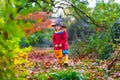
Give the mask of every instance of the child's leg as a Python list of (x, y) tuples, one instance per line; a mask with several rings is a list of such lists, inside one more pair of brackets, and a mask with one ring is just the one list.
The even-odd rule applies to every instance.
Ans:
[(64, 63), (67, 64), (68, 64), (68, 53), (69, 51), (67, 50), (63, 50), (64, 59)]
[(55, 57), (57, 58), (58, 62), (58, 64), (62, 65), (63, 61), (62, 62), (63, 53), (62, 55), (62, 50), (54, 50)]
[(58, 64), (62, 65), (62, 62), (63, 64), (62, 58), (58, 58)]
[(64, 54), (64, 63), (68, 63), (68, 54)]

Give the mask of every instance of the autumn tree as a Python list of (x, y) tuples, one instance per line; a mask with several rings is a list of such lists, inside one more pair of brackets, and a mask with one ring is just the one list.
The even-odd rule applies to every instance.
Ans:
[[(25, 59), (21, 58), (21, 52), (23, 56), (28, 54), (25, 54), (31, 50), (31, 48), (27, 48), (21, 49), (19, 45), (19, 43), (22, 37), (25, 37), (24, 29), (33, 25), (36, 25), (34, 26), (32, 27), (31, 31), (35, 32), (40, 29), (38, 29), (39, 25), (45, 26), (45, 27), (49, 25), (50, 22), (51, 21), (46, 19), (47, 17), (45, 12), (47, 12), (47, 10), (51, 9), (51, 6), (47, 4), (45, 6), (43, 1), (37, 1), (37, 3), (39, 3), (43, 6), (41, 7), (37, 7), (39, 6), (38, 4), (34, 6), (33, 7), (34, 0), (10, 0), (4, 1), (6, 0), (1, 0), (0, 3), (0, 36), (0, 79), (3, 80), (9, 79), (11, 80), (20, 79), (21, 80), (25, 79), (28, 73), (26, 69), (19, 65), (20, 66), (14, 65), (17, 63), (23, 61), (24, 63)], [(37, 18), (38, 17), (33, 17), (33, 22), (34, 22), (35, 19), (36, 24), (33, 24), (33, 23), (29, 21), (31, 21), (31, 17), (33, 16), (35, 16), (35, 14), (39, 14), (36, 16), (40, 16), (38, 18), (42, 18), (38, 20)], [(21, 19), (18, 19), (19, 14), (20, 15), (22, 16)], [(15, 61), (13, 61), (17, 59), (16, 58), (20, 60)], [(32, 13), (34, 12), (36, 12), (37, 13)], [(37, 12), (40, 11), (42, 12)], [(22, 69), (22, 74), (21, 72)], [(29, 14), (30, 12), (31, 14)], [(32, 14), (32, 16), (30, 15)], [(49, 7), (46, 7), (47, 6)], [(19, 69), (21, 70), (18, 70)]]

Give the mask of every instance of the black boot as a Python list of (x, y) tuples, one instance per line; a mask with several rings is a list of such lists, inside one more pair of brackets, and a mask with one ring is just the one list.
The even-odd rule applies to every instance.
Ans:
[(64, 67), (68, 67), (68, 63), (64, 63)]

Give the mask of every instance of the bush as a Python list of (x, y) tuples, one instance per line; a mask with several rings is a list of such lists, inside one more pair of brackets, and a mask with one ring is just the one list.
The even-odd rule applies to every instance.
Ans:
[(100, 59), (106, 59), (111, 56), (111, 55), (114, 51), (113, 46), (109, 44), (105, 44), (107, 45), (103, 45), (105, 46), (102, 52), (100, 53), (99, 58)]
[(39, 73), (37, 74), (32, 76), (32, 79), (43, 80), (88, 80), (89, 77), (90, 76), (83, 73), (81, 73), (75, 70), (70, 69), (66, 69), (66, 70), (57, 71), (52, 73), (52, 72), (47, 73), (43, 74), (44, 73)]
[(49, 34), (49, 33), (45, 31), (46, 32), (37, 32), (32, 34), (27, 38), (22, 38), (20, 44), (21, 47), (26, 47), (30, 46), (39, 47), (51, 47), (52, 46), (51, 39), (50, 39), (52, 35), (53, 34)]
[(110, 40), (111, 42), (110, 36), (107, 32), (103, 32), (101, 33), (97, 33), (93, 35), (88, 38), (87, 42), (83, 41), (79, 41), (72, 44), (71, 44), (70, 48), (70, 52), (73, 54), (77, 53), (77, 54), (81, 55), (94, 52), (98, 54), (99, 55), (99, 59), (104, 59), (108, 57), (108, 54), (111, 54), (113, 51), (112, 45), (110, 45)]
[(111, 28), (111, 35), (113, 43), (117, 44), (120, 43), (120, 18), (116, 20), (113, 24)]
[[(18, 54), (26, 52), (28, 52), (31, 50), (29, 49), (24, 51), (24, 50), (20, 48), (19, 43), (21, 38), (24, 36), (23, 27), (20, 26), (26, 24), (22, 22), (21, 22), (17, 20), (16, 21), (17, 13), (17, 7), (13, 7), (12, 5), (16, 6), (17, 3), (22, 4), (22, 0), (21, 2), (17, 1), (18, 2), (11, 0), (7, 1), (3, 0), (1, 0), (0, 5), (0, 80), (24, 80), (26, 77), (27, 73), (26, 69), (22, 70), (24, 72), (21, 72), (16, 69), (15, 70), (16, 66), (14, 63), (14, 59), (17, 55), (19, 59), (19, 57)], [(21, 59), (24, 60), (26, 59)]]
[(86, 50), (86, 43), (83, 41), (76, 41), (78, 42), (73, 42), (70, 46), (70, 54), (78, 55), (82, 55), (87, 53)]

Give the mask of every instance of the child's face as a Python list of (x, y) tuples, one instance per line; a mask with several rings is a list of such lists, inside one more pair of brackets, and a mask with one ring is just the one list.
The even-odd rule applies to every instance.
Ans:
[(56, 31), (57, 30), (61, 30), (63, 28), (60, 26), (55, 26)]

